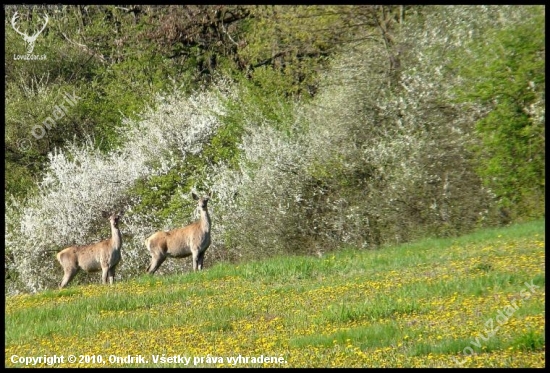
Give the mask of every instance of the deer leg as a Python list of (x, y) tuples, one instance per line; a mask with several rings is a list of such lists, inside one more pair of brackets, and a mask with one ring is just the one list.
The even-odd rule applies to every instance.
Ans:
[(102, 267), (102, 283), (105, 284), (107, 283), (107, 281), (109, 273), (109, 268), (107, 267)]
[(152, 256), (151, 263), (147, 269), (147, 271), (149, 274), (153, 274), (165, 260), (166, 258), (166, 256)]
[(203, 252), (199, 253), (198, 258), (198, 269), (201, 270), (203, 269), (203, 263), (205, 254), (204, 250)]
[(60, 284), (60, 289), (64, 288), (71, 280), (75, 275), (78, 271), (78, 267), (72, 267), (68, 268), (64, 268), (64, 276)]
[(114, 281), (115, 272), (115, 268), (113, 267), (108, 270), (108, 274), (109, 280), (110, 285), (113, 285)]
[(199, 255), (198, 251), (192, 251), (192, 255), (193, 271), (196, 271), (198, 267), (199, 259)]

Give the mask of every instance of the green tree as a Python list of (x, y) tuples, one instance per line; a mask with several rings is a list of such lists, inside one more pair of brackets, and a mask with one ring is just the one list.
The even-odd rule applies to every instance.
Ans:
[(476, 130), (480, 140), (474, 150), (477, 154), (477, 170), (495, 195), (504, 215), (509, 219), (538, 217), (544, 214), (545, 162), (545, 23), (543, 7), (530, 7), (524, 10), (526, 17), (509, 27), (489, 30), (484, 42), (475, 42), (470, 48), (471, 53), (459, 68), (460, 74), (465, 78), (460, 88), (460, 99), (483, 105), (487, 114), (477, 122)]

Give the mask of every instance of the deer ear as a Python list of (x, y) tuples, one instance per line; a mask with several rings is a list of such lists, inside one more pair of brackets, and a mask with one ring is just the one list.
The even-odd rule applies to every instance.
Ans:
[(198, 200), (200, 198), (193, 192), (192, 191), (192, 196), (194, 200)]

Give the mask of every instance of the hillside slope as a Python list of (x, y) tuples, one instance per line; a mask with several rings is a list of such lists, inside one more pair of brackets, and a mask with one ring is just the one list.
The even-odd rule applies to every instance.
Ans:
[(144, 276), (129, 282), (121, 282), (112, 287), (98, 285), (71, 286), (67, 289), (6, 298), (5, 366), (12, 367), (29, 365), (64, 367), (86, 366), (125, 367), (135, 366), (178, 367), (188, 366), (357, 367), (545, 367), (545, 241), (544, 220), (505, 228), (482, 231), (456, 239), (430, 240), (373, 251), (347, 250), (318, 257), (283, 257), (237, 265), (217, 264), (202, 272), (168, 276)]

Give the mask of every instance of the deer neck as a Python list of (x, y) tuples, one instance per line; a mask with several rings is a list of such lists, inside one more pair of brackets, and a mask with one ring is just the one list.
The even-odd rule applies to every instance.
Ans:
[(201, 209), (200, 216), (201, 214), (200, 223), (202, 231), (207, 232), (211, 231), (210, 230), (210, 222), (211, 224), (210, 217), (207, 209)]
[(122, 240), (122, 236), (120, 231), (119, 228), (118, 228), (113, 225), (112, 224), (111, 228), (113, 248), (118, 249), (121, 247)]

